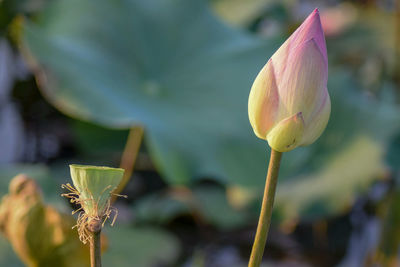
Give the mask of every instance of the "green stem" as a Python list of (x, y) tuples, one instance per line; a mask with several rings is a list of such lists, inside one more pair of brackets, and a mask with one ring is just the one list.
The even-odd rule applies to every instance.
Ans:
[(248, 267), (259, 267), (261, 263), (267, 238), (270, 225), (274, 199), (278, 177), (279, 170), (282, 153), (271, 149), (271, 154), (266, 182), (262, 204), (260, 215), (255, 238), (253, 245)]
[(90, 249), (90, 255), (91, 267), (101, 267), (101, 236), (101, 229), (100, 231), (92, 232), (91, 232)]
[(135, 165), (139, 152), (141, 144), (143, 139), (144, 129), (143, 127), (138, 125), (133, 127), (130, 129), (127, 141), (121, 158), (120, 168), (125, 169), (124, 175), (122, 180), (118, 186), (113, 192), (114, 193), (111, 197), (111, 203), (115, 202), (117, 195), (121, 193), (128, 183), (130, 181)]

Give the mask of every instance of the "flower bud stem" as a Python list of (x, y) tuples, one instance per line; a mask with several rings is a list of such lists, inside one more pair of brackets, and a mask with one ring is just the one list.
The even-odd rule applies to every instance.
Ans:
[(255, 238), (253, 245), (248, 267), (259, 267), (261, 263), (268, 234), (269, 229), (271, 221), (271, 218), (278, 176), (282, 153), (271, 149), (271, 154), (264, 193), (260, 215)]
[(91, 237), (90, 242), (90, 255), (91, 267), (100, 267), (102, 266), (101, 261), (101, 224), (99, 228), (97, 225), (89, 225), (88, 229), (90, 233)]

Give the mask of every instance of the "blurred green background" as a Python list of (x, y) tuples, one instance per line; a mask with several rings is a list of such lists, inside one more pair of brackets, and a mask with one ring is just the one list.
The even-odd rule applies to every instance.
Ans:
[[(123, 149), (129, 152), (128, 134), (143, 129), (144, 137), (133, 140), (140, 148), (132, 177), (123, 192), (129, 198), (116, 201), (119, 214), (115, 227), (106, 229), (108, 248), (104, 255), (104, 266), (246, 266), (255, 232), (267, 167), (269, 148), (265, 142), (255, 137), (247, 118), (247, 99), (254, 78), (273, 53), (314, 8), (318, 7), (326, 37), (329, 60), (328, 88), (332, 104), (331, 118), (326, 130), (316, 143), (284, 154), (273, 218), (273, 224), (265, 255), (264, 266), (399, 266), (400, 190), (398, 186), (400, 157), (400, 1), (392, 0), (322, 1), (222, 0), (1, 0), (0, 9), (0, 196), (7, 194), (9, 180), (18, 173), (25, 173), (37, 180), (42, 188), (46, 203), (68, 213), (73, 209), (61, 196), (61, 184), (70, 181), (68, 163), (120, 166)], [(0, 266), (22, 266), (6, 239), (0, 236)]]

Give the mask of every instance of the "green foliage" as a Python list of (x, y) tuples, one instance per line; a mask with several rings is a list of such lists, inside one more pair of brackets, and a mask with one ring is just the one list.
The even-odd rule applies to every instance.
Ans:
[[(146, 126), (148, 143), (155, 161), (171, 183), (189, 183), (193, 176), (212, 174), (221, 179), (227, 179), (231, 161), (245, 159), (256, 152), (259, 156), (252, 156), (252, 161), (258, 161), (258, 173), (263, 176), (265, 152), (259, 141), (253, 135), (247, 119), (247, 104), (248, 86), (272, 49), (258, 40), (235, 31), (219, 23), (209, 12), (206, 5), (200, 1), (144, 1), (120, 2), (112, 4), (106, 0), (95, 4), (89, 1), (55, 1), (39, 18), (37, 23), (27, 25), (25, 33), (25, 44), (44, 69), (47, 82), (43, 88), (50, 101), (66, 113), (108, 125), (128, 127), (139, 121)], [(231, 178), (245, 184), (255, 184), (252, 174), (244, 176), (242, 171)], [(105, 15), (110, 23), (102, 25)], [(246, 149), (243, 154), (241, 147)], [(152, 27), (151, 32), (146, 27)]]
[(118, 266), (122, 267), (137, 266), (169, 266), (174, 262), (175, 262), (180, 252), (180, 247), (177, 239), (170, 234), (160, 229), (152, 227), (139, 228), (126, 227), (119, 225), (110, 229), (106, 233), (109, 239), (109, 247), (107, 251), (103, 256), (103, 264), (106, 266)]
[(140, 223), (151, 223), (164, 224), (170, 222), (177, 217), (184, 214), (189, 214), (193, 212), (189, 204), (192, 199), (187, 199), (187, 197), (179, 197), (179, 194), (172, 192), (166, 192), (162, 193), (156, 193), (148, 195), (142, 198), (136, 203), (133, 206), (133, 213), (136, 217), (136, 220)]
[(115, 154), (119, 157), (124, 147), (128, 134), (128, 130), (117, 130), (103, 127), (89, 123), (81, 121), (70, 119), (70, 125), (73, 132), (73, 136), (77, 146), (78, 150), (80, 156), (87, 156), (93, 159), (95, 156), (100, 157), (105, 154)]
[[(247, 99), (251, 84), (258, 71), (281, 42), (275, 38), (263, 40), (227, 26), (214, 17), (205, 2), (200, 0), (146, 0), (124, 1), (55, 0), (33, 21), (26, 21), (23, 37), (23, 46), (36, 70), (42, 89), (48, 100), (66, 114), (110, 127), (130, 127), (138, 123), (143, 124), (146, 131), (146, 141), (151, 157), (169, 184), (191, 185), (197, 179), (209, 176), (223, 183), (251, 189), (256, 196), (261, 196), (267, 165), (267, 145), (253, 135), (247, 116)], [(277, 205), (284, 217), (293, 218), (298, 216), (315, 217), (337, 213), (348, 207), (356, 194), (377, 178), (384, 168), (382, 147), (399, 128), (398, 108), (366, 98), (361, 92), (359, 82), (352, 77), (347, 69), (330, 68), (329, 86), (332, 102), (332, 115), (326, 131), (316, 144), (284, 154), (278, 194)], [(342, 201), (335, 201), (342, 196), (338, 192), (346, 192)]]
[(136, 216), (137, 222), (157, 223), (162, 224), (167, 223), (180, 216), (185, 215), (192, 215), (197, 222), (212, 225), (224, 230), (233, 229), (244, 225), (248, 222), (249, 216), (247, 213), (235, 208), (228, 202), (225, 190), (218, 187), (210, 186), (200, 186), (192, 190), (186, 189), (174, 189), (167, 192), (152, 194), (142, 199), (134, 205), (133, 212)]
[[(386, 158), (385, 158), (388, 165), (393, 171), (397, 171), (399, 169), (400, 163), (400, 135), (396, 135), (395, 137), (391, 139), (391, 142), (389, 142), (387, 150)], [(396, 179), (398, 178), (397, 176)], [(399, 182), (398, 180), (397, 183)]]
[(2, 236), (0, 236), (0, 265), (3, 266), (22, 267), (25, 265), (22, 263), (14, 252), (9, 242)]
[(28, 15), (33, 13), (41, 9), (43, 5), (46, 0), (0, 0), (0, 36), (6, 35), (10, 29), (9, 28), (16, 16), (22, 14)]
[(225, 20), (232, 24), (240, 26), (247, 25), (253, 22), (255, 18), (261, 17), (264, 13), (268, 13), (268, 19), (271, 15), (276, 18), (280, 18), (281, 12), (284, 13), (285, 11), (282, 6), (279, 2), (273, 3), (262, 0), (215, 0), (211, 2), (216, 13), (220, 16)]

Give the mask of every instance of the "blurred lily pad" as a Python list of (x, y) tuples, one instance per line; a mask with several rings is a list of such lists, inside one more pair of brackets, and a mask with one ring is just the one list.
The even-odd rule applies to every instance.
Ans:
[(195, 200), (198, 204), (201, 212), (205, 217), (208, 222), (221, 228), (227, 230), (239, 227), (245, 225), (247, 222), (249, 217), (244, 211), (240, 211), (233, 208), (227, 200), (225, 191), (220, 188), (212, 187), (202, 187), (194, 190)]
[(130, 127), (136, 123), (144, 123), (147, 135), (147, 142), (154, 160), (169, 182), (177, 184), (188, 184), (193, 178), (209, 174), (223, 181), (230, 179), (242, 184), (257, 184), (256, 176), (230, 171), (231, 163), (247, 159), (250, 154), (253, 158), (247, 161), (250, 165), (243, 168), (262, 176), (264, 171), (263, 165), (266, 155), (262, 142), (254, 138), (247, 116), (247, 99), (250, 85), (256, 73), (270, 54), (276, 41), (266, 43), (223, 25), (212, 15), (204, 1), (160, 0), (145, 1), (141, 0), (111, 2), (102, 0), (97, 2), (56, 0), (52, 2), (36, 21), (27, 23), (24, 32), (23, 44), (35, 59), (37, 74), (41, 82), (41, 88), (48, 100), (61, 110), (72, 116), (114, 127)]
[(138, 266), (148, 267), (159, 266), (169, 266), (176, 261), (180, 251), (180, 246), (178, 240), (172, 235), (158, 228), (152, 228), (148, 227), (144, 228), (133, 228), (125, 226), (116, 226), (105, 232), (109, 240), (109, 246), (103, 257), (104, 266), (117, 266), (121, 267)]
[(128, 134), (128, 130), (116, 130), (108, 128), (103, 127), (89, 123), (75, 120), (71, 120), (70, 124), (73, 130), (74, 135), (80, 154), (88, 155), (92, 156), (99, 155), (103, 155), (106, 153), (117, 153), (118, 156), (124, 148)]
[(137, 221), (140, 222), (167, 223), (179, 216), (186, 215), (191, 215), (203, 223), (210, 224), (224, 230), (230, 230), (245, 225), (248, 221), (249, 217), (247, 213), (242, 210), (236, 209), (228, 202), (225, 191), (222, 188), (213, 186), (200, 186), (191, 190), (187, 188), (181, 188), (171, 189), (167, 192), (157, 193), (147, 196), (136, 203), (133, 208)]
[(240, 26), (247, 25), (251, 22), (253, 22), (254, 18), (259, 17), (267, 8), (267, 4), (265, 0), (213, 0), (212, 5), (216, 13), (229, 23)]
[(192, 213), (186, 196), (180, 196), (175, 193), (163, 192), (165, 193), (156, 193), (148, 195), (138, 200), (133, 206), (133, 212), (135, 215), (136, 221), (141, 222), (150, 222), (159, 224), (163, 224), (168, 223), (180, 215), (188, 214)]
[[(384, 175), (385, 167), (382, 160), (383, 154), (383, 147), (377, 142), (370, 138), (359, 136), (352, 143), (340, 152), (319, 171), (307, 176), (301, 177), (295, 177), (294, 180), (280, 184), (278, 189), (276, 201), (276, 206), (281, 216), (287, 220), (302, 218), (310, 220), (315, 219), (319, 219), (321, 216), (335, 214), (343, 212), (345, 207), (350, 207), (354, 200), (356, 192), (361, 192), (367, 189), (371, 182)], [(359, 164), (360, 160), (363, 164)]]
[[(254, 136), (247, 117), (247, 99), (252, 81), (259, 70), (280, 43), (277, 39), (263, 40), (227, 26), (214, 17), (205, 0), (145, 0), (123, 1), (55, 0), (33, 21), (26, 21), (23, 36), (23, 50), (34, 68), (42, 90), (47, 99), (66, 114), (110, 127), (128, 128), (137, 123), (144, 124), (147, 144), (153, 160), (168, 183), (189, 185), (196, 179), (209, 176), (223, 183), (248, 187), (262, 192), (267, 166), (268, 150), (265, 143)], [(367, 182), (376, 178), (376, 168), (371, 168), (364, 180), (357, 178), (365, 174), (364, 170), (354, 166), (363, 166), (376, 159), (379, 167), (382, 155), (381, 148), (399, 127), (398, 108), (371, 100), (362, 95), (357, 84), (345, 70), (338, 71), (331, 68), (329, 85), (332, 101), (332, 116), (325, 133), (315, 144), (284, 154), (280, 181), (300, 183), (308, 177), (348, 177), (355, 181), (341, 184), (342, 189), (353, 196)], [(336, 212), (346, 204), (340, 202), (333, 209), (326, 201), (320, 215)], [(353, 154), (355, 161), (341, 161), (344, 152), (355, 147), (359, 149)], [(357, 146), (361, 140), (372, 140), (365, 143), (376, 149), (371, 154)], [(329, 182), (321, 182), (324, 190), (338, 190)], [(340, 161), (340, 167), (331, 175), (331, 167), (336, 161)], [(300, 202), (319, 201), (309, 194), (309, 200)], [(297, 199), (291, 197), (287, 200), (296, 203)], [(327, 194), (333, 198), (338, 194)]]

